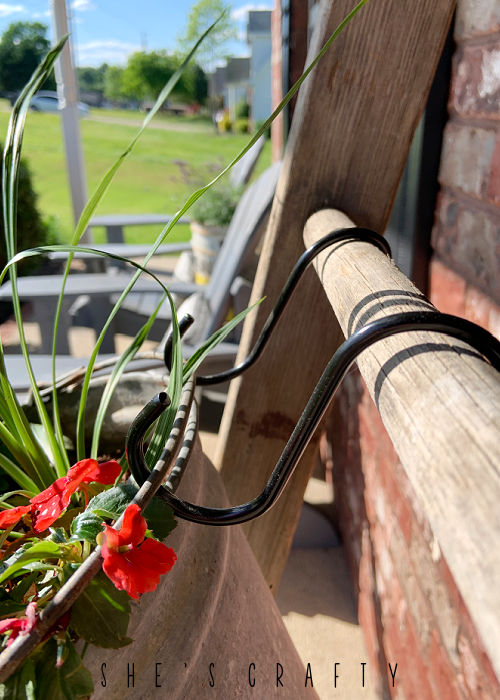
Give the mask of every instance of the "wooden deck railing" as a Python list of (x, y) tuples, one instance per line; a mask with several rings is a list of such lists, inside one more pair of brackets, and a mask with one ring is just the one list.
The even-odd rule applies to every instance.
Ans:
[[(359, 369), (423, 509), (496, 672), (500, 677), (500, 647), (498, 643), (500, 624), (500, 417), (500, 375), (470, 347), (444, 334), (419, 331), (398, 335), (379, 342), (364, 352), (358, 359)], [(400, 312), (434, 308), (414, 286), (380, 250), (368, 243), (353, 241), (334, 246), (318, 256), (314, 264), (330, 303), (346, 337), (370, 321)], [(305, 226), (304, 239), (307, 248), (331, 231), (355, 225), (346, 216), (336, 210), (322, 210), (310, 217)]]

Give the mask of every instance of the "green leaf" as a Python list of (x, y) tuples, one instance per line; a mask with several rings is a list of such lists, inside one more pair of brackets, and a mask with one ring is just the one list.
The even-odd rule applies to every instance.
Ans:
[(97, 535), (103, 530), (102, 524), (103, 520), (102, 517), (97, 516), (94, 512), (86, 510), (75, 518), (71, 526), (71, 532), (72, 536), (71, 540), (84, 540), (93, 543), (95, 543)]
[(28, 659), (19, 669), (4, 682), (0, 684), (0, 700), (36, 700), (35, 690), (36, 686), (35, 666), (32, 660)]
[[(15, 587), (11, 594), (13, 600), (17, 601), (20, 605), (25, 595), (34, 581), (38, 578), (38, 572), (34, 572), (22, 579), (20, 583)], [(0, 613), (3, 615), (4, 613)]]
[[(94, 543), (98, 533), (102, 531), (103, 518), (115, 520), (120, 516), (131, 502), (139, 490), (136, 484), (129, 480), (111, 489), (102, 492), (90, 500), (86, 510), (74, 519), (71, 530), (73, 540), (82, 539)], [(175, 528), (177, 524), (174, 518), (172, 509), (157, 498), (153, 499), (143, 514), (147, 521), (148, 525), (158, 539), (163, 539)]]
[[(56, 543), (48, 541), (37, 542), (37, 543), (25, 550), (16, 558), (15, 562), (7, 566), (0, 576), (0, 583), (8, 579), (19, 570), (25, 568), (30, 563), (40, 561), (44, 559), (59, 558), (61, 554), (60, 548)], [(3, 565), (8, 562), (2, 562)]]
[(173, 530), (177, 525), (173, 511), (169, 506), (158, 498), (154, 497), (149, 505), (144, 512), (144, 516), (147, 520), (148, 526), (153, 532), (156, 538), (163, 541)]
[[(42, 424), (36, 423), (30, 423), (31, 429), (37, 441), (44, 452), (52, 463), (55, 461), (55, 458), (51, 443), (46, 433)], [(64, 445), (67, 449), (71, 449), (73, 446), (71, 440), (65, 436), (63, 436), (63, 441)]]
[(66, 639), (66, 653), (64, 663), (58, 669), (56, 663), (58, 648), (56, 640), (51, 638), (42, 648), (35, 658), (36, 666), (37, 698), (46, 698), (52, 700), (76, 700), (80, 698), (88, 698), (93, 692), (93, 681), (90, 673), (83, 665), (81, 658), (70, 641)]
[(126, 592), (117, 590), (114, 585), (101, 571), (90, 583), (74, 604), (72, 608), (70, 626), (76, 633), (86, 641), (100, 647), (107, 648), (120, 648), (129, 644), (134, 641), (126, 636), (130, 614), (130, 598)]
[(4, 617), (16, 615), (19, 612), (24, 612), (26, 608), (26, 604), (19, 603), (13, 600), (8, 599), (0, 602), (0, 617)]

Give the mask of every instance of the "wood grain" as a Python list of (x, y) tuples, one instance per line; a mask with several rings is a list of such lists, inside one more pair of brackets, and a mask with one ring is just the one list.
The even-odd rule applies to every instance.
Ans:
[[(446, 335), (421, 331), (402, 334), (379, 342), (360, 355), (358, 366), (426, 515), (440, 547), (498, 675), (500, 674), (500, 508), (500, 375), (470, 347)], [(320, 254), (314, 264), (342, 330), (347, 336), (370, 321), (399, 312), (434, 308), (383, 253), (368, 243), (350, 242)], [(304, 239), (307, 247), (329, 232), (353, 224), (342, 213), (327, 210), (314, 214), (305, 225)]]
[[(454, 0), (371, 0), (347, 27), (301, 88), (253, 292), (253, 300), (266, 296), (266, 300), (245, 324), (239, 358), (246, 356), (294, 263), (303, 250), (302, 231), (306, 220), (315, 210), (332, 205), (346, 209), (360, 224), (384, 230), (416, 124), (422, 112), (455, 4)], [(341, 340), (339, 330), (325, 303), (324, 295), (314, 273), (308, 272), (261, 361), (230, 388), (215, 460), (221, 471), (232, 503), (242, 502), (260, 492), (326, 363)], [(284, 495), (272, 511), (247, 526), (246, 533), (271, 588), (276, 589), (285, 564), (315, 452), (313, 440)], [(309, 52), (313, 56), (354, 5), (352, 0), (323, 1)]]

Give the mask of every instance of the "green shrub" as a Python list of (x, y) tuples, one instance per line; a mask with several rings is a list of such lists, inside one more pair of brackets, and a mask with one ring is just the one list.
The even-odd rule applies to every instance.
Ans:
[(193, 219), (199, 223), (209, 226), (224, 226), (229, 224), (231, 220), (241, 193), (240, 189), (232, 187), (227, 184), (222, 185), (218, 184), (205, 192), (193, 205), (190, 212)]
[[(17, 218), (17, 251), (38, 246), (52, 244), (57, 242), (57, 227), (54, 220), (47, 222), (43, 220), (36, 206), (37, 196), (33, 189), (30, 170), (26, 162), (22, 159), (19, 169)], [(20, 274), (28, 274), (40, 265), (41, 257), (34, 257), (25, 259), (18, 267)], [(7, 264), (7, 257), (4, 237), (0, 235), (0, 270)], [(3, 219), (3, 206), (2, 199), (0, 196), (0, 219)], [(3, 147), (0, 143), (0, 147), (3, 153)], [(0, 187), (2, 177), (0, 172)]]
[(226, 112), (219, 121), (218, 123), (218, 127), (219, 131), (224, 133), (231, 132), (232, 130), (232, 123), (230, 118), (228, 114)]
[(249, 131), (249, 120), (246, 118), (240, 118), (242, 119), (237, 119), (234, 123), (234, 130), (238, 133), (248, 133)]
[(250, 115), (250, 106), (246, 100), (240, 100), (237, 104), (235, 108), (235, 117), (237, 120), (242, 119), (248, 119)]

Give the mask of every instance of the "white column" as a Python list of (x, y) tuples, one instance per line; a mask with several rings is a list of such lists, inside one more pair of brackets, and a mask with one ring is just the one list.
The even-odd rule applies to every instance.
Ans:
[[(85, 172), (85, 166), (80, 131), (78, 109), (78, 87), (71, 54), (71, 37), (69, 37), (55, 65), (55, 71), (59, 100), (62, 109), (61, 114), (63, 134), (65, 146), (67, 169), (70, 187), (74, 220), (76, 224), (88, 199)], [(68, 26), (65, 0), (52, 0), (53, 23), (55, 39), (57, 41), (68, 33)], [(92, 236), (87, 228), (80, 240), (86, 243), (92, 242)]]

